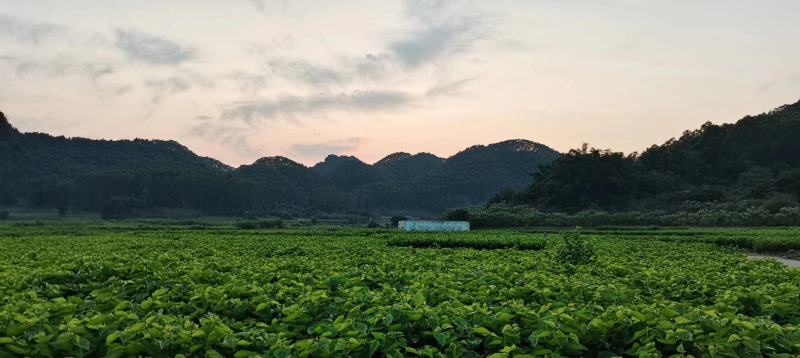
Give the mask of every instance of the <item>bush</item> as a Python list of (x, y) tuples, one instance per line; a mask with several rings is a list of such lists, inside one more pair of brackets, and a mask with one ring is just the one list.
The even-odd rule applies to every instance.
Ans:
[(372, 220), (371, 219), (367, 225), (367, 228), (378, 228), (379, 226), (379, 225), (376, 221)]
[(459, 208), (460, 209), (455, 209), (447, 211), (443, 216), (443, 219), (447, 220), (456, 221), (470, 221), (470, 213), (467, 209)]
[(0, 211), (0, 220), (8, 220), (10, 217), (10, 213), (7, 211)]
[(761, 206), (768, 211), (773, 214), (780, 212), (780, 210), (784, 208), (797, 206), (797, 201), (792, 197), (788, 195), (784, 194), (776, 194), (766, 200)]
[(557, 260), (575, 265), (588, 264), (595, 260), (596, 254), (594, 247), (583, 238), (578, 230), (576, 230), (563, 236), (563, 241), (555, 248), (555, 256)]
[(407, 219), (405, 216), (392, 216), (390, 220), (391, 226), (396, 228), (401, 220), (402, 221), (403, 221)]
[(235, 224), (238, 228), (247, 230), (266, 229), (276, 229), (283, 228), (285, 223), (280, 219), (268, 219), (266, 220), (254, 221), (242, 222)]

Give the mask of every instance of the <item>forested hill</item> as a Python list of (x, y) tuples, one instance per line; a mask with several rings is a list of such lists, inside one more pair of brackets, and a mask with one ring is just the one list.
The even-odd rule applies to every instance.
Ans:
[(59, 208), (65, 210), (104, 211), (112, 216), (161, 208), (175, 208), (197, 210), (210, 214), (275, 213), (307, 214), (324, 212), (421, 213), (435, 213), (447, 208), (482, 203), (502, 189), (523, 187), (540, 164), (548, 164), (560, 154), (544, 145), (522, 140), (509, 141), (485, 146), (474, 146), (446, 159), (427, 153), (394, 153), (370, 166), (354, 157), (331, 155), (322, 162), (310, 168), (282, 157), (265, 157), (252, 164), (234, 168), (212, 159), (199, 156), (177, 142), (141, 139), (116, 141), (58, 137), (40, 133), (20, 133), (2, 116), (0, 122), (0, 204)]
[(776, 213), (782, 208), (797, 207), (800, 194), (800, 101), (756, 116), (748, 116), (732, 124), (717, 125), (706, 123), (696, 130), (685, 132), (680, 138), (672, 139), (661, 145), (654, 145), (638, 156), (584, 147), (569, 152), (538, 173), (527, 189), (516, 193), (505, 192), (491, 201), (530, 205), (542, 210), (575, 212), (590, 209), (611, 211), (696, 210), (713, 207), (734, 210), (757, 207)]

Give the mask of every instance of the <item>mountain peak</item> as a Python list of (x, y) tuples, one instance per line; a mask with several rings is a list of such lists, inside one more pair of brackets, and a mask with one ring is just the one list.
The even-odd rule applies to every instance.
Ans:
[(270, 156), (261, 158), (254, 162), (254, 166), (255, 165), (274, 167), (288, 167), (303, 166), (296, 162), (295, 162), (288, 158), (281, 156)]
[(500, 152), (507, 153), (511, 152), (526, 153), (539, 153), (547, 156), (554, 157), (558, 155), (558, 152), (548, 146), (528, 140), (522, 139), (512, 139), (486, 145), (474, 145), (463, 150), (457, 153), (452, 157), (462, 157), (466, 155), (474, 155), (483, 152)]
[(404, 152), (398, 152), (387, 155), (383, 158), (374, 164), (377, 165), (384, 164), (390, 162), (398, 160), (400, 160), (408, 158), (412, 156), (410, 153)]
[(508, 149), (521, 152), (536, 152), (544, 150), (553, 150), (548, 147), (542, 144), (528, 140), (522, 139), (512, 139), (488, 145), (487, 148), (500, 149)]
[(333, 162), (337, 162), (352, 161), (361, 162), (361, 160), (354, 156), (341, 155), (333, 154), (329, 154), (324, 160), (324, 162), (328, 163)]
[(0, 111), (0, 134), (5, 133), (18, 133), (18, 132), (9, 122), (2, 111)]

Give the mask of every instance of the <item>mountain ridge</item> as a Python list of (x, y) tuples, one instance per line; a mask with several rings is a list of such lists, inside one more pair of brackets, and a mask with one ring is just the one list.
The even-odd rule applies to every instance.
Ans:
[[(560, 154), (548, 147), (528, 140), (514, 140), (470, 147), (445, 159), (426, 152), (413, 154), (402, 152), (391, 153), (374, 164), (368, 164), (353, 156), (331, 154), (314, 166), (307, 166), (284, 156), (266, 156), (234, 168), (212, 158), (200, 156), (178, 142), (170, 140), (99, 140), (76, 137), (53, 136), (42, 133), (20, 133), (2, 116), (0, 131), (19, 134), (0, 137), (0, 161), (7, 164), (0, 171), (0, 204), (43, 206), (63, 206), (99, 211), (110, 201), (120, 201), (135, 207), (174, 207), (200, 210), (211, 213), (271, 212), (277, 210), (303, 211), (366, 212), (435, 212), (449, 207), (477, 204), (509, 185), (519, 188), (539, 164), (548, 162)], [(460, 183), (451, 189), (441, 190), (449, 182)], [(501, 170), (497, 163), (505, 163)]]

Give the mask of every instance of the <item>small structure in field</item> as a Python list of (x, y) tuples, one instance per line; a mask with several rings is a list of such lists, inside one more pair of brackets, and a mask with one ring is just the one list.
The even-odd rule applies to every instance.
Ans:
[(442, 221), (420, 220), (403, 220), (398, 222), (398, 229), (405, 231), (430, 231), (453, 232), (461, 232), (470, 230), (470, 223), (466, 221)]

